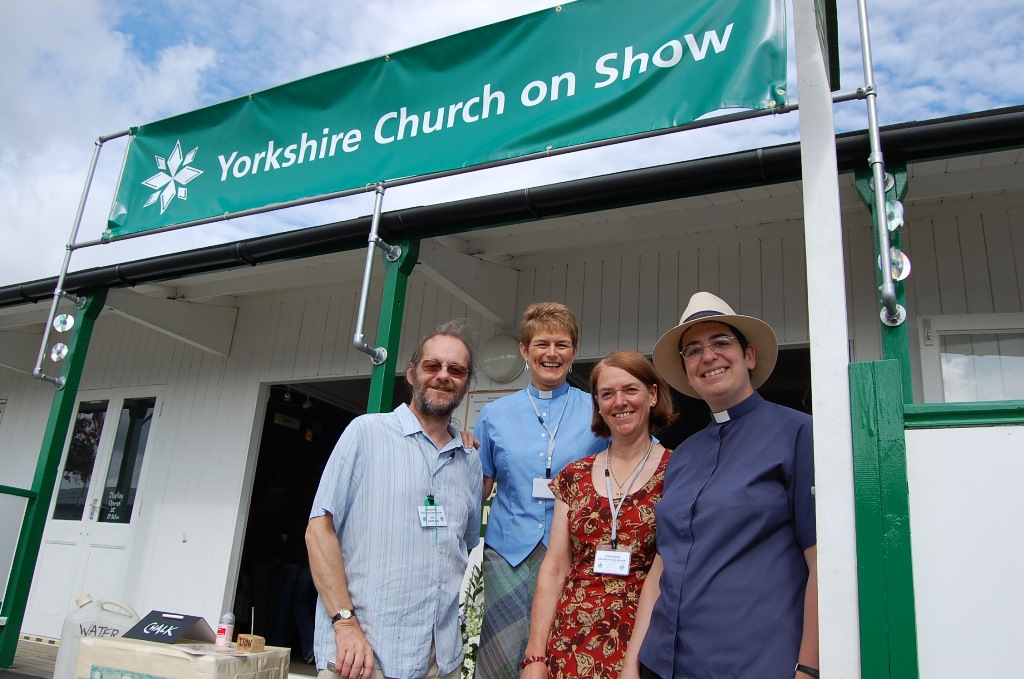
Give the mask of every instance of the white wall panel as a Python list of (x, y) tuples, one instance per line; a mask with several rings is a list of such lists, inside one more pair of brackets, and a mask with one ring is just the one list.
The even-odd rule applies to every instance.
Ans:
[(1024, 660), (1024, 620), (1019, 612), (1024, 609), (1024, 544), (1020, 539), (1019, 517), (1024, 513), (1024, 500), (1017, 481), (1024, 473), (1024, 426), (916, 430), (907, 432), (907, 462), (918, 650), (921, 676), (936, 679), (988, 676), (1019, 676)]

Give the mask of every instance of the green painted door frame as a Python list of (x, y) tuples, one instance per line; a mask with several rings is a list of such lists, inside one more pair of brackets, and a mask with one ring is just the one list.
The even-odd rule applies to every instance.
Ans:
[(374, 366), (371, 376), (370, 391), (367, 404), (367, 413), (390, 412), (392, 408), (395, 376), (399, 366), (399, 358), (398, 354), (401, 337), (401, 326), (404, 315), (408, 281), (417, 261), (420, 241), (416, 239), (394, 243), (402, 248), (402, 254), (396, 262), (390, 262), (384, 257), (385, 271), (385, 281), (382, 297), (377, 337), (377, 344), (387, 350), (387, 359), (380, 365)]
[(31, 488), (27, 490), (0, 486), (0, 493), (25, 497), (27, 501), (22, 526), (2, 607), (2, 615), (7, 617), (7, 624), (0, 628), (0, 669), (12, 667), (50, 505), (56, 484), (59, 467), (73, 414), (75, 410), (79, 386), (95, 322), (104, 305), (107, 291), (103, 290), (87, 296), (75, 333), (68, 343), (69, 350), (64, 369), (65, 387), (55, 392)]
[(901, 369), (897, 360), (850, 364), (850, 381), (854, 468), (855, 511), (860, 615), (862, 677), (886, 678), (915, 679), (919, 676), (912, 560)]

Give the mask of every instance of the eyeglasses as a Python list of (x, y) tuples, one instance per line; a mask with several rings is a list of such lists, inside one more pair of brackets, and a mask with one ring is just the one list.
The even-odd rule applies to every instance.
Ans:
[(703, 356), (704, 348), (710, 348), (712, 352), (719, 355), (724, 353), (730, 348), (738, 344), (738, 340), (735, 336), (721, 335), (714, 338), (709, 342), (705, 344), (701, 343), (694, 343), (686, 345), (680, 352), (681, 356), (688, 361), (693, 361), (698, 359)]
[(439, 361), (431, 359), (426, 359), (419, 362), (420, 368), (426, 373), (433, 376), (439, 373), (444, 366), (449, 376), (456, 379), (462, 379), (468, 376), (469, 372), (468, 368), (457, 363), (444, 364)]

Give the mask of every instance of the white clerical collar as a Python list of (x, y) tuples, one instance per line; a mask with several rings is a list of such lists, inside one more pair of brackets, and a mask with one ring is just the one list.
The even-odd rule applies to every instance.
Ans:
[(528, 393), (537, 398), (548, 400), (564, 395), (568, 391), (569, 387), (568, 383), (564, 383), (556, 389), (550, 391), (538, 389), (532, 385), (527, 385)]
[(712, 413), (715, 421), (720, 424), (730, 421), (731, 419), (729, 412), (727, 410), (722, 412)]

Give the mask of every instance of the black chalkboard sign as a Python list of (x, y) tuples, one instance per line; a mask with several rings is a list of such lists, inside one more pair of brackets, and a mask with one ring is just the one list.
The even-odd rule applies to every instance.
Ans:
[(203, 617), (193, 616), (154, 610), (145, 616), (122, 636), (126, 638), (135, 639), (167, 644), (173, 644), (181, 641), (204, 642), (210, 643), (215, 641), (215, 634)]

